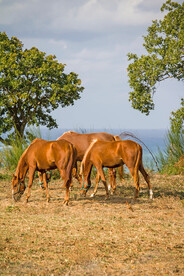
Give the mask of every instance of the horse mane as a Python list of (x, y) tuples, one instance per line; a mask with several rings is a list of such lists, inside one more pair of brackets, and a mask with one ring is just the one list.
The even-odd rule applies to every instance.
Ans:
[(82, 174), (83, 169), (83, 165), (86, 160), (88, 154), (91, 149), (96, 142), (100, 140), (97, 139), (93, 139), (86, 151), (84, 155), (83, 159), (81, 163), (80, 174)]
[(71, 134), (76, 132), (73, 131), (67, 131), (65, 132), (60, 136), (56, 139), (56, 141), (62, 138), (62, 136), (66, 134)]
[(17, 176), (19, 176), (19, 172), (20, 166), (28, 150), (32, 144), (34, 144), (37, 140), (41, 140), (37, 138), (33, 140), (29, 146), (25, 149), (20, 158), (18, 162), (18, 163), (15, 174)]

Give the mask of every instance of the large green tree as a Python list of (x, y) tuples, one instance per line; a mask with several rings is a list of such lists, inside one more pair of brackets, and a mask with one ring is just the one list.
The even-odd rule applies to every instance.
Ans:
[(51, 116), (51, 112), (60, 106), (63, 107), (74, 104), (74, 101), (80, 98), (80, 93), (84, 89), (81, 85), (81, 80), (79, 79), (77, 74), (72, 72), (68, 74), (64, 73), (65, 64), (59, 63), (54, 55), (47, 55), (34, 47), (28, 50), (28, 49), (23, 50), (23, 44), (18, 38), (12, 37), (9, 39), (6, 33), (0, 33), (0, 142), (6, 142), (2, 137), (2, 134), (16, 132), (20, 137), (24, 137), (25, 128), (30, 125), (45, 125), (50, 129), (58, 126), (57, 125), (56, 120)]
[[(129, 93), (129, 99), (132, 103), (132, 107), (139, 110), (147, 115), (150, 113), (150, 110), (154, 109), (153, 95), (156, 91), (156, 84), (169, 78), (174, 78), (180, 81), (184, 80), (184, 2), (181, 4), (168, 0), (161, 8), (161, 12), (165, 11), (166, 13), (163, 20), (157, 20), (153, 21), (151, 27), (148, 28), (148, 34), (144, 38), (144, 43), (143, 45), (147, 51), (148, 55), (143, 55), (139, 57), (135, 54), (129, 53), (128, 55), (129, 61), (134, 61), (127, 67), (130, 87), (134, 90)], [(171, 123), (174, 129), (177, 124), (178, 130), (182, 126), (184, 119), (183, 99), (181, 99), (181, 107), (176, 113), (172, 113)]]

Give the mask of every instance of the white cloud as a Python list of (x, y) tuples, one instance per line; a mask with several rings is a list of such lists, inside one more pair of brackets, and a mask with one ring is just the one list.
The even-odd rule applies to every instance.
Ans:
[(157, 2), (157, 10), (150, 10), (142, 8), (146, 2), (145, 0), (117, 0), (111, 1), (105, 0), (87, 0), (89, 1), (84, 1), (79, 5), (75, 5), (66, 10), (64, 14), (60, 11), (63, 9), (59, 9), (54, 5), (53, 11), (54, 15), (51, 24), (52, 28), (56, 29), (63, 28), (63, 27), (67, 30), (89, 31), (93, 32), (94, 31), (98, 33), (105, 32), (110, 32), (115, 30), (113, 29), (128, 26), (132, 26), (143, 25), (149, 23), (152, 19), (160, 17), (160, 8), (163, 1)]
[(164, 0), (154, 2), (157, 9), (150, 9), (146, 8), (148, 5), (146, 0), (90, 0), (75, 1), (57, 0), (50, 1), (44, 0), (31, 0), (27, 1), (23, 0), (16, 0), (12, 1), (0, 1), (0, 24), (7, 25), (15, 24), (16, 27), (19, 24), (24, 24), (23, 28), (29, 27), (32, 23), (31, 27), (44, 32), (52, 32), (57, 34), (70, 31), (76, 31), (83, 32), (81, 31), (96, 32), (106, 32), (115, 31), (116, 28), (127, 26), (143, 25), (148, 23), (155, 18), (160, 17), (160, 8)]
[[(74, 106), (56, 111), (57, 115), (57, 120), (62, 126), (71, 127), (71, 123), (81, 126), (88, 127), (92, 125), (100, 127), (106, 127), (107, 123), (116, 126), (133, 127), (137, 128), (166, 127), (169, 120), (169, 114), (174, 105), (178, 107), (178, 101), (175, 95), (170, 101), (169, 94), (183, 93), (183, 87), (176, 85), (174, 87), (167, 86), (163, 99), (160, 95), (164, 89), (161, 86), (156, 94), (155, 101), (158, 107), (152, 115), (147, 117), (131, 108), (131, 104), (128, 100), (129, 87), (127, 73), (126, 69), (128, 65), (127, 54), (129, 52), (137, 53), (139, 55), (143, 53), (144, 49), (142, 45), (143, 40), (142, 36), (146, 34), (146, 28), (152, 24), (152, 20), (157, 19), (163, 16), (160, 9), (165, 0), (51, 0), (0, 0), (0, 25), (1, 31), (5, 31), (9, 36), (17, 36), (23, 43), (26, 48), (36, 47), (47, 54), (55, 54), (58, 60), (67, 65), (64, 69), (68, 72), (73, 71), (79, 74), (85, 89), (81, 99), (76, 102)], [(164, 110), (165, 121), (159, 119)], [(125, 120), (129, 113), (129, 121)], [(167, 105), (165, 105), (165, 99), (167, 99)]]

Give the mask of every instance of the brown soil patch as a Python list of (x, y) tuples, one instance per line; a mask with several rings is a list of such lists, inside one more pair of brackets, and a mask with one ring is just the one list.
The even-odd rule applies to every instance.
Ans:
[(19, 203), (14, 203), (11, 198), (11, 185), (9, 179), (0, 178), (0, 275), (7, 275), (135, 275), (184, 275), (184, 216), (183, 212), (184, 202), (184, 176), (164, 176), (152, 174), (151, 179), (154, 195), (154, 201), (148, 199), (146, 183), (141, 179), (142, 192), (139, 199), (133, 204), (132, 200), (134, 189), (132, 179), (127, 176), (123, 184), (118, 181), (118, 187), (115, 195), (111, 196), (109, 200), (105, 200), (105, 191), (101, 182), (95, 199), (89, 198), (92, 188), (85, 199), (80, 197), (78, 184), (74, 181), (74, 187), (70, 194), (70, 206), (62, 206), (65, 192), (60, 180), (52, 180), (49, 186), (51, 199), (50, 204), (46, 202), (45, 192), (40, 190), (37, 179), (33, 184), (31, 196), (29, 203), (25, 202), (26, 190)]

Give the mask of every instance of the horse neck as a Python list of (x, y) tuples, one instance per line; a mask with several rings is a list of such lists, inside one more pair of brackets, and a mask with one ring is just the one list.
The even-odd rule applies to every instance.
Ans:
[(24, 180), (25, 178), (26, 172), (27, 174), (28, 166), (25, 160), (25, 155), (23, 154), (20, 159), (18, 163), (18, 164), (15, 175), (18, 176), (19, 179), (23, 179)]

